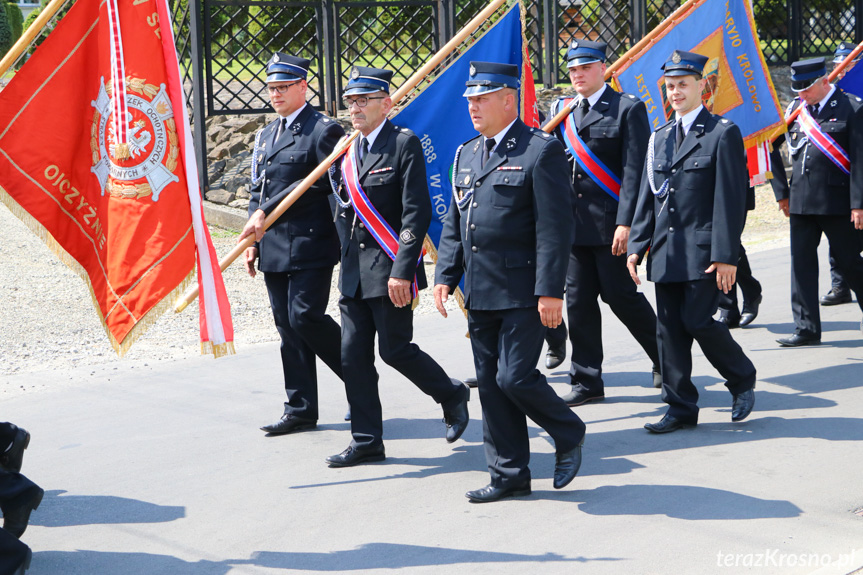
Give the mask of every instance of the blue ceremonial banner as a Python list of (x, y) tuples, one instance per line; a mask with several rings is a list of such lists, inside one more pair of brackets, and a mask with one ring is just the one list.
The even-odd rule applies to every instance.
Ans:
[(764, 142), (777, 131), (784, 132), (783, 115), (760, 46), (749, 0), (702, 0), (694, 3), (692, 8), (677, 22), (658, 36), (648, 47), (628, 61), (615, 72), (614, 77), (622, 90), (638, 96), (646, 103), (652, 127), (657, 128), (671, 118), (672, 111), (666, 97), (661, 67), (675, 49), (694, 52), (709, 57), (704, 73), (707, 83), (703, 96), (704, 104), (711, 112), (725, 117), (732, 121), (741, 129), (746, 147), (751, 148)]
[(844, 76), (837, 84), (838, 87), (851, 94), (863, 98), (863, 65), (858, 63), (849, 70), (847, 70)]
[(462, 143), (477, 136), (468, 113), (466, 98), (462, 97), (469, 74), (469, 61), (485, 61), (514, 64), (523, 69), (522, 86), (522, 106), (528, 105), (530, 112), (535, 104), (532, 75), (528, 62), (523, 57), (525, 50), (522, 16), (520, 2), (515, 2), (496, 23), (471, 45), (402, 110), (393, 119), (394, 124), (409, 128), (420, 138), (425, 156), (429, 191), (433, 209), (433, 216), (429, 230), (426, 245), (431, 256), (436, 260), (444, 220), (449, 209), (452, 197), (452, 166), (456, 150)]

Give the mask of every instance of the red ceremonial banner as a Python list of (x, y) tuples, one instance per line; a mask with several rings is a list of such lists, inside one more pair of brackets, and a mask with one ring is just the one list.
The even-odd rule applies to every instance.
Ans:
[[(189, 174), (188, 126), (176, 69), (176, 56), (168, 22), (160, 22), (159, 13), (168, 14), (155, 0), (106, 1), (78, 0), (0, 95), (0, 199), (66, 263), (87, 281), (96, 307), (114, 348), (122, 354), (195, 278), (196, 228), (199, 246), (212, 246), (202, 218), (192, 216), (200, 211), (189, 191), (190, 180), (197, 188), (197, 173)], [(210, 338), (202, 333), (206, 349), (219, 355), (229, 351), (233, 335), (221, 275), (217, 273), (218, 305), (228, 314), (222, 337)], [(212, 265), (206, 267), (212, 285)], [(210, 249), (205, 258), (216, 254)]]

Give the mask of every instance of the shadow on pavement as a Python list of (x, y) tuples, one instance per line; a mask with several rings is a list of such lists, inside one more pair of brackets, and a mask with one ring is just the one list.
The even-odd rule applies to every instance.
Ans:
[(33, 573), (57, 575), (85, 575), (135, 573), (150, 575), (226, 575), (232, 568), (228, 561), (218, 562), (206, 561), (188, 562), (172, 556), (144, 553), (105, 552), (84, 550), (76, 551), (48, 551), (34, 552), (31, 569)]
[(102, 524), (153, 523), (169, 522), (185, 517), (185, 508), (181, 506), (164, 506), (143, 501), (113, 496), (73, 495), (64, 496), (65, 490), (51, 490), (45, 492), (44, 498), (38, 510), (31, 515), (30, 524), (48, 527), (57, 527)]

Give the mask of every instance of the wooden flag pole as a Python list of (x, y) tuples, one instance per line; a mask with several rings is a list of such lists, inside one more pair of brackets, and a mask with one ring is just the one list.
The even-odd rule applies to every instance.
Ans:
[(38, 16), (0, 61), (0, 77), (2, 77), (22, 53), (28, 48), (30, 44), (42, 31), (47, 24), (66, 2), (68, 0), (52, 0), (49, 4), (43, 8)]
[[(694, 9), (696, 3), (701, 3), (705, 0), (688, 0), (683, 4), (630, 49), (613, 64), (608, 67), (605, 73), (605, 81), (609, 80), (615, 71), (625, 63), (632, 59), (642, 52), (649, 44), (653, 43), (656, 37), (675, 24), (682, 18), (688, 15), (690, 11)], [(574, 105), (575, 99), (569, 106), (564, 107), (555, 116), (550, 119), (542, 129), (547, 133), (551, 133), (574, 109)]]
[[(492, 0), (480, 13), (469, 22), (427, 62), (404, 82), (391, 98), (393, 102), (397, 103), (413, 90), (471, 34), (489, 19), (494, 12), (509, 0)], [(342, 141), (330, 155), (307, 176), (301, 182), (292, 192), (282, 200), (266, 218), (264, 226), (265, 231), (318, 180), (326, 174), (330, 166), (343, 155), (360, 132), (356, 130)], [(222, 272), (232, 263), (249, 247), (255, 243), (255, 235), (250, 235), (240, 242), (225, 256), (219, 262)], [(196, 283), (181, 298), (175, 305), (174, 312), (179, 313), (198, 297), (199, 287)]]

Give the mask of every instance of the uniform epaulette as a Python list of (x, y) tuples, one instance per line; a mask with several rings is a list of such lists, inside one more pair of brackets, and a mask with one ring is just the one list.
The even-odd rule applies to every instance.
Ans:
[(674, 118), (670, 119), (664, 124), (658, 127), (654, 130), (654, 132), (658, 132), (674, 123)]
[(540, 136), (544, 138), (548, 138), (552, 136), (551, 135), (543, 130), (535, 127), (528, 127), (530, 133), (532, 133)]
[(724, 118), (720, 118), (720, 122), (726, 124), (730, 121)]

